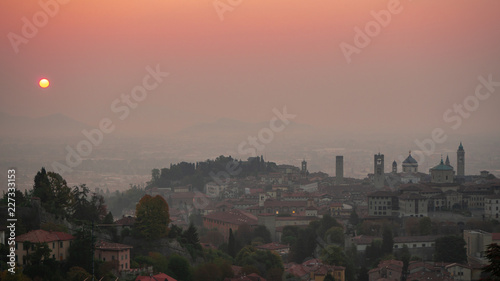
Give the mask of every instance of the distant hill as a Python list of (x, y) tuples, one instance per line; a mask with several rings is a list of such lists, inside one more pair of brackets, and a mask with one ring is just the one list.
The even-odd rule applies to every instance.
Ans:
[(91, 127), (62, 114), (54, 114), (37, 118), (33, 118), (21, 116), (15, 116), (0, 112), (0, 136), (5, 137), (9, 136), (22, 137), (26, 136), (35, 137), (64, 137), (80, 135), (82, 130), (90, 128)]
[[(208, 122), (200, 123), (179, 131), (177, 135), (184, 136), (193, 136), (216, 135), (220, 136), (222, 135), (226, 136), (251, 135), (256, 135), (261, 129), (270, 127), (269, 122), (250, 123), (228, 118), (221, 118), (213, 122)], [(312, 126), (298, 123), (291, 121), (285, 128), (283, 131), (290, 133), (310, 133), (316, 130)], [(278, 121), (275, 125), (279, 127), (282, 123)]]

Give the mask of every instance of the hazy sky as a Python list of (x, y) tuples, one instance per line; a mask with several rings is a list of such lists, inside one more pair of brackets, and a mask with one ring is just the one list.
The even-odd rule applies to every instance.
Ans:
[[(147, 127), (145, 122), (161, 131), (171, 131), (193, 123), (225, 117), (251, 122), (268, 121), (273, 115), (272, 109), (287, 106), (289, 112), (297, 114), (296, 122), (332, 129), (379, 130), (397, 132), (428, 132), (437, 126), (449, 130), (454, 123), (442, 120), (444, 112), (474, 94), (480, 75), (500, 82), (500, 1), (430, 0), (400, 1), (399, 10), (359, 53), (352, 55), (349, 64), (339, 46), (343, 42), (354, 45), (355, 27), (363, 29), (373, 19), (372, 11), (388, 10), (389, 1), (318, 0), (314, 1), (280, 0), (262, 1), (243, 0), (220, 18), (212, 0), (74, 1), (59, 5), (59, 10), (29, 38), (19, 46), (17, 55), (9, 38), (11, 32), (23, 37), (23, 17), (33, 24), (33, 15), (38, 15), (37, 21), (43, 21), (42, 8), (38, 1), (6, 1), (0, 2), (0, 72), (0, 113), (35, 117), (61, 113), (95, 127), (104, 116), (118, 121), (118, 116), (109, 109), (113, 101), (139, 84), (147, 73), (145, 66), (157, 67), (170, 74), (122, 123), (121, 128)], [(485, 131), (492, 128), (497, 131), (500, 114), (500, 86), (495, 92), (478, 106), (456, 131), (463, 133)], [(51, 86), (46, 89), (39, 88), (37, 82), (40, 77), (50, 78)]]

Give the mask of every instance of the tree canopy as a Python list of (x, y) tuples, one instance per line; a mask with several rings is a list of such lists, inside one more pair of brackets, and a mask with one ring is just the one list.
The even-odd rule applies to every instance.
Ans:
[(145, 195), (136, 206), (136, 221), (135, 226), (136, 230), (136, 235), (140, 237), (145, 238), (148, 240), (153, 240), (167, 236), (169, 230), (168, 225), (170, 223), (169, 208), (168, 204), (161, 196), (157, 195), (153, 197), (149, 195)]
[(462, 237), (456, 236), (445, 236), (440, 238), (436, 239), (435, 244), (435, 255), (434, 260), (440, 262), (448, 262), (452, 263), (456, 262), (459, 263), (463, 262), (467, 260), (466, 251), (465, 247), (466, 243)]

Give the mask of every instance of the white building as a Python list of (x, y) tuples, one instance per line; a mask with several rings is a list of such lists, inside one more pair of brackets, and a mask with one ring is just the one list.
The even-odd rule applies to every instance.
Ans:
[(500, 210), (500, 194), (497, 194), (485, 197), (484, 202), (484, 212), (485, 218), (493, 219), (497, 219), (499, 218)]

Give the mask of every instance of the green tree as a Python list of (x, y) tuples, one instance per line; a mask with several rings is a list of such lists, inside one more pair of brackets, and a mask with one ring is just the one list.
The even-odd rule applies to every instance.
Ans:
[(334, 243), (343, 246), (345, 241), (344, 238), (344, 229), (341, 227), (333, 227), (329, 229), (326, 231), (324, 239), (327, 243)]
[(198, 234), (197, 229), (193, 224), (190, 224), (188, 228), (182, 233), (182, 237), (187, 241), (185, 242), (193, 245), (199, 245), (200, 242)]
[(369, 267), (375, 267), (379, 262), (383, 254), (381, 249), (382, 247), (382, 241), (380, 240), (376, 240), (374, 239), (369, 246), (367, 246), (365, 253), (366, 258)]
[(71, 189), (67, 185), (66, 181), (59, 174), (52, 172), (46, 172), (45, 168), (42, 168), (37, 174), (34, 179), (34, 184), (32, 194), (32, 196), (38, 197), (46, 211), (61, 217), (69, 217), (68, 211), (71, 205)]
[(432, 234), (432, 222), (430, 218), (428, 217), (424, 217), (419, 220), (419, 229), (420, 235), (428, 235)]
[(331, 265), (344, 266), (346, 265), (346, 256), (342, 248), (332, 245), (327, 245), (322, 251), (321, 256), (321, 260), (326, 263)]
[(236, 254), (236, 244), (232, 229), (231, 227), (229, 231), (228, 246), (228, 253), (231, 257), (235, 258)]
[(196, 281), (219, 281), (221, 277), (222, 274), (220, 268), (214, 263), (206, 263), (197, 267), (194, 272), (193, 276), (193, 280)]
[(269, 230), (263, 225), (260, 225), (256, 227), (253, 234), (254, 234), (254, 238), (252, 239), (258, 238), (262, 238), (264, 244), (265, 243), (269, 243), (272, 241), (271, 238), (271, 234)]
[(85, 226), (80, 230), (75, 233), (75, 240), (73, 240), (69, 248), (69, 256), (67, 262), (70, 267), (74, 266), (81, 267), (88, 272), (92, 272), (92, 262), (93, 258), (92, 253), (92, 239), (91, 235), (90, 226)]
[(176, 254), (173, 254), (170, 258), (168, 262), (168, 264), (169, 272), (173, 275), (171, 276), (179, 281), (190, 281), (192, 278), (192, 269), (188, 260)]
[(354, 208), (350, 215), (349, 219), (349, 223), (354, 226), (358, 225), (359, 221), (359, 217), (357, 213), (355, 208)]
[[(253, 266), (257, 268), (262, 275), (267, 275), (271, 269), (275, 268), (280, 269), (282, 274), (284, 269), (281, 257), (275, 253), (270, 251), (257, 250), (254, 246), (246, 246), (237, 254), (236, 259), (236, 264), (240, 266)], [(276, 275), (274, 271), (273, 276)]]
[(382, 254), (392, 254), (393, 250), (393, 247), (394, 243), (392, 230), (389, 227), (385, 226), (383, 232), (383, 237), (382, 244), (381, 248)]
[(435, 255), (434, 260), (438, 262), (442, 262), (459, 263), (467, 261), (466, 251), (465, 247), (466, 243), (462, 237), (456, 236), (445, 236), (440, 238), (436, 239), (435, 244)]
[(104, 217), (103, 222), (103, 224), (112, 224), (114, 223), (114, 219), (112, 214), (111, 211)]
[(67, 274), (67, 280), (70, 281), (77, 281), (90, 280), (92, 276), (84, 269), (80, 267), (76, 266), (70, 268)]
[(408, 246), (405, 244), (404, 244), (401, 251), (401, 255), (400, 259), (403, 263), (403, 273), (407, 272), (409, 263), (411, 258), (411, 254), (410, 254)]
[(305, 229), (300, 229), (296, 243), (292, 245), (290, 254), (293, 261), (297, 263), (301, 263), (308, 257), (313, 256), (316, 246), (316, 240), (317, 236), (315, 230), (309, 227)]
[(153, 240), (167, 236), (169, 230), (168, 225), (170, 222), (168, 203), (159, 195), (152, 197), (149, 195), (145, 195), (139, 202), (136, 207), (136, 221), (135, 226), (138, 236), (149, 240)]
[(489, 263), (487, 266), (483, 267), (482, 271), (488, 276), (490, 280), (500, 280), (500, 247), (499, 245), (495, 243), (496, 244), (489, 244), (486, 253), (487, 260), (488, 258)]

